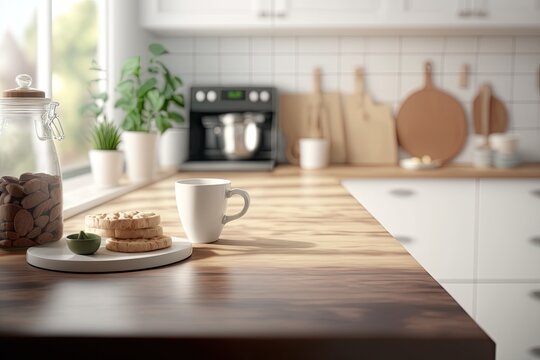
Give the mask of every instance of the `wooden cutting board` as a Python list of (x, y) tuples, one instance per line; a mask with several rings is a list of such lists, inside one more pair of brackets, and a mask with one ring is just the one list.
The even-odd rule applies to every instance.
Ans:
[(506, 132), (508, 128), (508, 115), (507, 110), (503, 102), (496, 97), (493, 93), (491, 85), (488, 83), (484, 83), (481, 87), (473, 102), (473, 109), (474, 129), (476, 134), (483, 135), (486, 139), (486, 144), (489, 135), (493, 133), (499, 133)]
[(362, 69), (356, 69), (355, 80), (356, 85), (354, 94), (343, 97), (344, 101), (344, 116), (348, 161), (350, 164), (361, 165), (396, 165), (398, 160), (397, 142), (394, 119), (392, 113), (391, 105), (375, 104), (370, 95), (365, 91), (364, 78), (364, 74)]
[(467, 136), (467, 123), (465, 113), (461, 104), (451, 95), (434, 87), (432, 80), (432, 65), (428, 62), (425, 66), (425, 87), (410, 95), (402, 104), (396, 118), (396, 126), (399, 144), (411, 155), (417, 157), (428, 155), (434, 160), (439, 160), (444, 163), (450, 160), (460, 153), (465, 143)]
[(323, 137), (330, 140), (330, 162), (335, 163), (346, 163), (346, 153), (345, 134), (339, 92), (323, 92), (321, 82), (322, 75), (320, 69), (315, 69), (313, 73), (313, 92), (306, 94), (289, 94), (280, 96), (279, 117), (280, 127), (287, 142), (285, 154), (290, 163), (297, 165), (299, 162), (298, 139), (305, 137)]

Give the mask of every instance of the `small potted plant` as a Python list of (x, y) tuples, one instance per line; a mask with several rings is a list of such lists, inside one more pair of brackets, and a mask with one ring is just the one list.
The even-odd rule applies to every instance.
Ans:
[[(107, 92), (99, 91), (99, 82), (104, 79), (98, 78), (90, 81), (89, 92), (92, 101), (82, 107), (81, 111), (94, 119), (94, 124), (92, 128), (90, 137), (91, 145), (89, 156), (94, 183), (97, 187), (104, 188), (117, 186), (120, 178), (123, 172), (123, 164), (124, 156), (122, 151), (118, 150), (121, 139), (119, 126), (108, 120), (105, 109), (108, 98)], [(100, 69), (94, 61), (91, 69), (99, 72), (103, 72), (106, 70)]]
[(144, 80), (143, 77), (140, 56), (131, 57), (123, 64), (120, 80), (115, 89), (119, 95), (114, 107), (122, 109), (125, 115), (122, 123), (123, 133), (122, 138), (126, 155), (127, 174), (131, 181), (147, 181), (153, 178), (157, 169), (157, 147), (158, 133), (162, 134), (175, 123), (181, 123), (185, 120), (182, 115), (174, 109), (173, 105), (179, 108), (184, 108), (184, 97), (179, 91), (182, 85), (181, 79), (177, 76), (172, 74), (165, 64), (159, 60), (159, 57), (169, 52), (160, 44), (150, 44), (148, 49), (151, 54)]

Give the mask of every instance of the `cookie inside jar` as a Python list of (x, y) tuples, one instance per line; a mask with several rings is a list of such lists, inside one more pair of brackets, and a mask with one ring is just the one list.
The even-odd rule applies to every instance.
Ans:
[(19, 176), (1, 176), (0, 181), (0, 248), (23, 248), (59, 240), (62, 236), (63, 231), (62, 212), (62, 182), (60, 176), (43, 173), (24, 173)]

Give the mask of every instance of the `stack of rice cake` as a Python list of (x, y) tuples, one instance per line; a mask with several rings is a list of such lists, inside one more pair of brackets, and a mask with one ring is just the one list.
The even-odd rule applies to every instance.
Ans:
[(153, 212), (126, 211), (106, 213), (85, 216), (85, 227), (87, 232), (94, 233), (106, 238), (106, 248), (111, 251), (131, 253), (152, 251), (167, 248), (171, 246), (172, 240), (170, 236), (163, 234), (163, 230), (160, 224), (160, 215)]

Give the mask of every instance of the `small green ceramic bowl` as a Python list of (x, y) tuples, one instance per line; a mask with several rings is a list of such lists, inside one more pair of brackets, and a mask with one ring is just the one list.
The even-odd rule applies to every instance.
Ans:
[(80, 232), (75, 234), (71, 234), (66, 237), (66, 240), (68, 247), (73, 253), (81, 255), (90, 255), (95, 253), (99, 249), (101, 242), (101, 236), (93, 233), (85, 233), (87, 238), (80, 238)]

